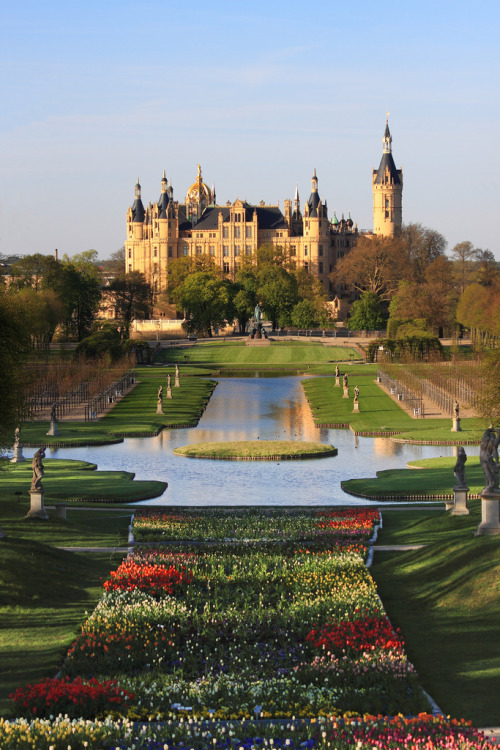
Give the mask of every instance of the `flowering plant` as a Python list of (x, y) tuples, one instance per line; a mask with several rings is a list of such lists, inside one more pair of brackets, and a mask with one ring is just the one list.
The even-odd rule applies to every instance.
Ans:
[(120, 589), (133, 590), (137, 588), (153, 595), (173, 594), (175, 589), (180, 587), (184, 584), (189, 584), (192, 580), (192, 573), (182, 567), (178, 569), (172, 565), (168, 567), (156, 564), (138, 564), (132, 560), (125, 560), (116, 571), (111, 571), (111, 579), (104, 583), (104, 587), (107, 591)]
[(133, 694), (122, 690), (114, 679), (101, 682), (94, 678), (84, 681), (80, 676), (72, 680), (68, 676), (61, 678), (48, 678), (44, 681), (33, 685), (29, 684), (16, 690), (10, 697), (16, 705), (16, 709), (20, 715), (28, 717), (42, 717), (62, 713), (70, 717), (94, 718), (109, 712), (113, 709), (123, 709), (134, 698)]

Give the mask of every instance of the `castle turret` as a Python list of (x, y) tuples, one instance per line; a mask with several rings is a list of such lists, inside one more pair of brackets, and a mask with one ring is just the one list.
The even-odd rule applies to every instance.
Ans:
[(402, 200), (403, 178), (402, 170), (396, 168), (392, 154), (392, 140), (387, 119), (383, 140), (383, 154), (378, 170), (373, 169), (372, 177), (373, 195), (373, 230), (375, 234), (386, 236), (394, 236), (402, 225)]
[(145, 217), (145, 212), (141, 197), (141, 186), (139, 182), (139, 178), (137, 178), (137, 182), (135, 186), (135, 198), (132, 209), (133, 235), (135, 239), (143, 240), (143, 225)]

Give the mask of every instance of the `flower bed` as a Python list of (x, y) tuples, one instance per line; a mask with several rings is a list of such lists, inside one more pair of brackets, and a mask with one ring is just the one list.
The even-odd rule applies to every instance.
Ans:
[(139, 510), (134, 520), (134, 534), (137, 541), (146, 542), (174, 541), (257, 540), (316, 542), (322, 540), (329, 544), (337, 542), (340, 537), (360, 541), (367, 541), (373, 532), (374, 525), (380, 519), (377, 508), (344, 508), (308, 510), (300, 509), (279, 510), (267, 508), (241, 509), (179, 509), (166, 510)]
[(372, 750), (377, 747), (386, 750), (399, 750), (404, 747), (413, 750), (494, 750), (496, 746), (486, 741), (482, 734), (464, 723), (422, 715), (412, 719), (397, 717), (392, 720), (370, 716), (344, 721), (326, 720), (304, 723), (295, 721), (255, 725), (251, 722), (229, 722), (219, 726), (214, 722), (207, 724), (170, 722), (165, 725), (138, 725), (126, 720), (118, 722), (109, 719), (101, 721), (70, 720), (66, 717), (58, 717), (54, 720), (24, 720), (7, 721), (0, 719), (0, 745), (3, 750), (58, 750), (98, 748), (113, 750), (166, 750), (241, 750), (285, 748), (289, 750), (325, 750), (333, 748), (337, 750)]
[[(426, 718), (413, 725), (371, 719), (366, 723), (350, 724), (349, 716), (415, 714), (429, 709), (414, 668), (405, 658), (403, 637), (390, 624), (364, 562), (366, 544), (378, 516), (363, 509), (287, 512), (265, 511), (141, 513), (136, 523), (151, 540), (175, 533), (179, 539), (212, 539), (209, 545), (200, 542), (194, 551), (174, 544), (139, 548), (104, 584), (105, 592), (69, 650), (64, 666), (65, 686), (103, 684), (110, 675), (115, 678), (111, 715), (123, 725), (99, 724), (106, 737), (99, 747), (129, 748), (131, 731), (136, 748), (179, 747), (241, 747), (274, 746), (350, 748), (399, 747), (400, 736), (415, 735), (413, 747), (423, 749), (423, 723), (436, 741), (424, 748), (443, 747), (458, 750), (487, 747), (473, 732)], [(36, 716), (56, 714), (61, 705), (45, 691), (46, 700), (36, 702)], [(269, 543), (276, 531), (285, 528), (295, 543), (288, 546)], [(127, 721), (167, 722), (163, 725), (148, 724), (144, 731), (131, 728)], [(251, 544), (236, 540), (238, 536), (254, 539)]]

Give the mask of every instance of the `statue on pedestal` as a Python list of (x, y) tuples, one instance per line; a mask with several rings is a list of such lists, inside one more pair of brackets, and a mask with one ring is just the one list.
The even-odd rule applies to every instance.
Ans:
[(463, 447), (459, 447), (457, 459), (454, 469), (454, 473), (457, 483), (455, 489), (468, 489), (466, 482), (465, 468), (465, 464), (467, 460), (467, 456), (465, 451)]
[(336, 377), (340, 377), (340, 373), (339, 366), (340, 365), (336, 364), (335, 373)]
[(346, 372), (343, 377), (343, 387), (346, 388), (348, 387), (348, 376)]
[(459, 402), (456, 400), (455, 399), (453, 406), (453, 414), (455, 419), (458, 419), (459, 417)]
[(357, 402), (358, 402), (359, 398), (359, 387), (357, 386), (355, 386), (354, 391), (354, 401)]
[(45, 448), (43, 445), (33, 456), (32, 464), (33, 474), (30, 492), (43, 492), (42, 477), (43, 479), (44, 473), (43, 460), (45, 456)]
[(485, 478), (486, 486), (481, 493), (500, 495), (499, 480), (498, 446), (500, 442), (500, 429), (497, 434), (491, 425), (484, 433), (480, 445), (480, 462)]

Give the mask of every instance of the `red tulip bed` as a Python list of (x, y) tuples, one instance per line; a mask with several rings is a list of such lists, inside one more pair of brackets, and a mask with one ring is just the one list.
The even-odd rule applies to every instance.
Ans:
[[(364, 562), (368, 541), (380, 516), (373, 508), (321, 510), (188, 510), (141, 512), (134, 521), (135, 539), (146, 541), (105, 581), (103, 596), (68, 652), (59, 685), (52, 681), (20, 689), (13, 697), (20, 723), (37, 727), (39, 748), (50, 717), (62, 712), (71, 717), (93, 717), (92, 730), (99, 733), (100, 747), (173, 748), (331, 747), (341, 748), (446, 748), (450, 750), (488, 748), (486, 741), (464, 723), (431, 717), (429, 703), (405, 654), (403, 636), (390, 624)], [(71, 747), (85, 747), (74, 743), (82, 726), (75, 724)], [(60, 737), (64, 738), (62, 719), (58, 719)]]

